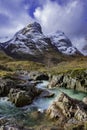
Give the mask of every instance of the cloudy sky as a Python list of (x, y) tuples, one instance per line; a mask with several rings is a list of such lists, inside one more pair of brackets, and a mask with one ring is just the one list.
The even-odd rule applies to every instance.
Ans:
[[(14, 34), (25, 26), (33, 21), (36, 21), (40, 23), (43, 29), (43, 31), (45, 34), (55, 32), (58, 30), (60, 30), (64, 32), (71, 40), (74, 39), (72, 42), (79, 48), (82, 48), (85, 43), (86, 45), (86, 40), (85, 42), (84, 37), (87, 37), (87, 0), (0, 0), (0, 37), (13, 35)], [(76, 40), (79, 39), (79, 41)]]

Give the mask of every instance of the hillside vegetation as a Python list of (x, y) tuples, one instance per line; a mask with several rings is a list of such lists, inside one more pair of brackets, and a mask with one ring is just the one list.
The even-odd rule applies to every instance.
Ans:
[(38, 62), (26, 61), (22, 61), (16, 60), (6, 55), (4, 52), (0, 51), (0, 76), (5, 76), (3, 75), (11, 74), (18, 70), (36, 71), (44, 72), (54, 74), (64, 73), (72, 70), (78, 70), (87, 69), (87, 57), (66, 57), (62, 62), (62, 60), (58, 63), (53, 64), (51, 60), (50, 62), (49, 58), (46, 62), (46, 64), (36, 63)]

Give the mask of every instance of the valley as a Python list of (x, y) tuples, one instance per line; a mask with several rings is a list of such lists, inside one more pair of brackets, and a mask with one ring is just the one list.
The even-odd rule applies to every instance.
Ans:
[(72, 44), (68, 37), (62, 32), (58, 31), (54, 34), (45, 36), (42, 31), (41, 25), (35, 22), (30, 24), (15, 34), (13, 38), (6, 42), (0, 43), (0, 129), (3, 130), (68, 130), (87, 130), (87, 56), (85, 56), (76, 48)]

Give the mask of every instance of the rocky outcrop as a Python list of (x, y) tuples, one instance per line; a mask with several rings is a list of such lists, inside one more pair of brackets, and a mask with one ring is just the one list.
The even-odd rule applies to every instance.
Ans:
[(65, 75), (61, 74), (56, 76), (55, 75), (53, 76), (48, 85), (48, 88), (60, 87), (62, 84), (64, 76)]
[(10, 101), (16, 105), (18, 107), (22, 107), (26, 105), (28, 105), (32, 103), (33, 99), (41, 93), (41, 90), (40, 90), (33, 86), (34, 87), (31, 86), (30, 85), (26, 91), (25, 90), (17, 89), (11, 89), (9, 93), (9, 97)]
[(63, 87), (73, 89), (78, 91), (87, 92), (87, 70), (73, 70), (75, 71), (71, 71), (63, 74), (56, 75), (58, 76), (53, 76), (53, 77), (50, 82), (48, 86), (48, 88), (59, 87)]
[(41, 98), (49, 98), (54, 97), (55, 94), (46, 89), (43, 89), (40, 95)]
[(15, 85), (14, 81), (10, 79), (8, 79), (0, 78), (0, 96), (7, 96), (8, 92), (9, 94), (10, 89), (14, 87)]
[(87, 120), (87, 105), (86, 105), (82, 102), (71, 98), (67, 95), (65, 93), (61, 93), (57, 100), (54, 101), (52, 105), (48, 108), (47, 112), (47, 116), (48, 115), (50, 119), (63, 120), (65, 119), (67, 121), (71, 119), (71, 118), (75, 118), (76, 120), (81, 121)]
[(47, 74), (35, 71), (31, 72), (29, 74), (30, 79), (33, 80), (40, 80), (38, 81), (43, 80), (49, 80), (49, 75), (47, 75)]
[(12, 103), (13, 103), (18, 107), (22, 107), (31, 103), (32, 102), (32, 98), (26, 94), (26, 91), (24, 91), (16, 89), (11, 89), (9, 94), (9, 98)]

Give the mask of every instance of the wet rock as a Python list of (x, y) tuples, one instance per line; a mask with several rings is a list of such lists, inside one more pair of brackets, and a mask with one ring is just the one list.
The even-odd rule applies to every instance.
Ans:
[(40, 95), (40, 97), (45, 97), (50, 98), (54, 96), (55, 94), (49, 91), (50, 90), (43, 89)]
[(18, 107), (22, 107), (31, 103), (32, 102), (32, 98), (28, 95), (27, 95), (26, 91), (24, 91), (16, 89), (11, 89), (9, 94), (9, 98), (12, 103), (13, 103)]
[(48, 88), (59, 87), (60, 85), (63, 81), (63, 74), (61, 74), (57, 76), (54, 75), (52, 78), (52, 79), (48, 85)]
[(31, 103), (32, 103), (33, 99), (37, 96), (40, 95), (41, 92), (42, 91), (34, 86), (31, 86), (31, 85), (27, 87), (25, 85), (25, 89), (23, 91), (23, 87), (22, 85), (22, 89), (11, 89), (9, 93), (9, 97), (10, 101), (16, 105), (18, 107), (22, 107)]
[(13, 89), (15, 85), (13, 80), (9, 79), (4, 79), (0, 78), (0, 96), (7, 96), (7, 95), (12, 87)]
[(60, 118), (62, 119), (66, 118), (64, 119), (71, 120), (69, 119), (74, 118), (79, 121), (87, 120), (87, 105), (86, 105), (82, 102), (71, 98), (67, 95), (65, 93), (61, 93), (57, 100), (54, 102), (53, 103), (48, 109), (47, 111), (47, 115), (51, 118), (49, 119), (54, 119), (59, 120)]
[(35, 82), (25, 81), (27, 82), (17, 84), (16, 88), (18, 88), (22, 90), (29, 91), (30, 88), (34, 88), (38, 83), (39, 82)]

